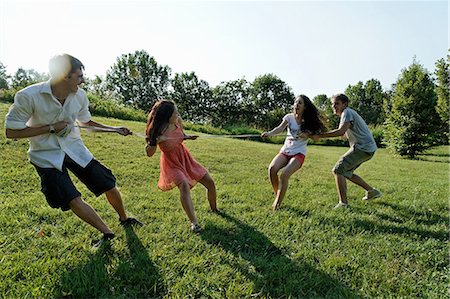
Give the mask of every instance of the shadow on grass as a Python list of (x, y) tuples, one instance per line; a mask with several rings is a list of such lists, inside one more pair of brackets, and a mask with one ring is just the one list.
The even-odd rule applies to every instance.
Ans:
[(249, 279), (253, 281), (258, 296), (263, 297), (269, 296), (276, 298), (284, 297), (303, 298), (321, 297), (334, 298), (362, 298), (357, 292), (351, 289), (329, 275), (322, 272), (305, 263), (299, 263), (292, 260), (288, 257), (268, 239), (265, 235), (236, 218), (225, 213), (221, 212), (219, 215), (233, 225), (233, 229), (219, 227), (212, 223), (207, 225), (201, 235), (202, 239), (209, 243), (220, 247), (233, 254), (237, 257), (241, 257), (250, 263), (252, 267), (242, 267), (236, 263), (235, 268)]
[[(361, 229), (374, 234), (396, 234), (405, 236), (416, 239), (417, 238), (425, 240), (428, 239), (435, 239), (441, 241), (448, 241), (448, 231), (444, 230), (436, 231), (437, 230), (419, 228), (419, 226), (432, 226), (442, 224), (448, 224), (450, 220), (449, 217), (444, 217), (431, 211), (420, 211), (407, 207), (391, 203), (378, 201), (371, 203), (374, 207), (369, 210), (355, 207), (352, 207), (351, 211), (358, 214), (367, 213), (374, 216), (379, 219), (371, 220), (367, 220), (357, 219), (348, 221), (345, 226), (347, 228), (352, 228), (349, 234), (357, 234)], [(337, 227), (342, 225), (342, 221), (329, 217), (322, 219), (322, 223), (327, 223)], [(390, 215), (375, 208), (376, 205), (390, 208), (395, 212)]]
[(113, 256), (118, 254), (113, 251), (109, 242), (102, 245), (90, 258), (89, 262), (82, 265), (69, 272), (64, 273), (61, 280), (62, 292), (56, 295), (56, 297), (73, 298), (112, 298), (116, 297), (129, 298), (149, 298), (162, 297), (165, 292), (165, 289), (162, 278), (157, 268), (149, 257), (147, 251), (131, 227), (125, 229), (129, 255), (123, 256), (114, 256), (120, 260), (114, 272), (110, 273), (113, 262)]
[(110, 289), (109, 277), (106, 268), (110, 263), (113, 252), (110, 242), (102, 244), (90, 258), (89, 262), (80, 266), (69, 272), (63, 273), (61, 280), (61, 293), (56, 294), (56, 297), (69, 298), (103, 297), (111, 297), (113, 294)]
[[(358, 220), (355, 224), (367, 230), (380, 232), (414, 236), (424, 239), (430, 239), (430, 238), (442, 241), (448, 240), (448, 231), (444, 230), (440, 231), (427, 230), (416, 228), (419, 225), (425, 225), (430, 226), (449, 223), (449, 217), (444, 217), (430, 211), (420, 211), (407, 207), (391, 203), (383, 202), (377, 202), (378, 205), (390, 208), (395, 211), (395, 216), (393, 216), (377, 211), (375, 215), (380, 219), (394, 223), (396, 225), (384, 225), (371, 222)], [(412, 218), (414, 221), (414, 226), (409, 225), (404, 223), (411, 222)]]
[(123, 290), (122, 293), (127, 294), (127, 298), (157, 298), (162, 297), (165, 292), (165, 287), (160, 273), (158, 269), (148, 256), (147, 250), (135, 233), (132, 227), (129, 227), (125, 229), (127, 244), (129, 251), (129, 257), (122, 260), (116, 271), (115, 276), (123, 286)]
[[(430, 156), (425, 155), (417, 156), (413, 159), (416, 161), (421, 161), (439, 163), (444, 163), (448, 164), (450, 163), (450, 159), (446, 156), (438, 155), (428, 155)], [(447, 157), (448, 158), (444, 160), (443, 157)]]

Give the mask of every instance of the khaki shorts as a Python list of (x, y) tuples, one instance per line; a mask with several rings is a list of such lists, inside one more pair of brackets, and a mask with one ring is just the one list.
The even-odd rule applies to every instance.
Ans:
[(375, 152), (365, 152), (356, 148), (352, 147), (338, 160), (333, 169), (333, 173), (337, 174), (342, 175), (347, 178), (351, 178), (353, 174), (354, 170), (355, 170), (364, 162), (370, 160), (373, 156)]

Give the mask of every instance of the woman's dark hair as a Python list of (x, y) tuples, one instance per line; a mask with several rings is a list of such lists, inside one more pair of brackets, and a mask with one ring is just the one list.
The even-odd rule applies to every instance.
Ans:
[(146, 142), (151, 146), (156, 146), (157, 142), (157, 138), (162, 135), (162, 133), (167, 126), (170, 118), (175, 110), (175, 104), (173, 101), (165, 100), (158, 100), (153, 106), (148, 116), (146, 128)]
[(302, 125), (301, 127), (302, 131), (308, 131), (313, 134), (318, 134), (326, 131), (327, 129), (326, 122), (324, 117), (312, 102), (306, 95), (300, 95), (296, 97), (295, 102), (296, 102), (300, 99), (302, 99), (304, 103), (304, 110), (302, 116)]

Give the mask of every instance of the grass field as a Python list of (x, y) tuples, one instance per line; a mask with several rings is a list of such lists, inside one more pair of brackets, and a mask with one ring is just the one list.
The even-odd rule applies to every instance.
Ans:
[[(187, 218), (181, 208), (178, 191), (160, 192), (156, 186), (159, 174), (159, 150), (153, 158), (145, 157), (143, 139), (137, 136), (124, 137), (115, 134), (83, 132), (83, 139), (95, 157), (112, 169), (117, 178), (129, 214), (146, 223), (144, 227), (124, 230), (118, 223), (118, 218), (103, 196), (96, 198), (76, 180), (84, 199), (92, 205), (116, 233), (117, 237), (110, 245), (96, 250), (91, 249), (91, 241), (99, 237), (99, 233), (71, 213), (50, 209), (40, 191), (40, 183), (33, 167), (27, 160), (27, 140), (6, 140), (3, 132), (0, 136), (0, 298), (160, 298), (403, 298), (448, 298), (449, 155), (449, 147), (439, 147), (412, 161), (393, 156), (385, 149), (379, 150), (373, 159), (362, 166), (358, 173), (384, 193), (383, 197), (367, 203), (360, 201), (364, 191), (349, 184), (349, 197), (352, 208), (348, 210), (333, 210), (337, 197), (331, 169), (338, 157), (348, 149), (341, 147), (310, 146), (304, 167), (292, 177), (283, 208), (275, 213), (270, 210), (273, 198), (265, 169), (281, 146), (226, 138), (185, 141), (193, 156), (209, 170), (217, 185), (219, 207), (224, 212), (220, 215), (209, 213), (203, 186), (197, 185), (192, 192), (196, 213), (205, 232), (198, 235), (190, 233)], [(145, 124), (95, 117), (100, 122), (113, 125), (123, 124), (141, 133)], [(3, 124), (8, 105), (0, 103), (0, 122)]]

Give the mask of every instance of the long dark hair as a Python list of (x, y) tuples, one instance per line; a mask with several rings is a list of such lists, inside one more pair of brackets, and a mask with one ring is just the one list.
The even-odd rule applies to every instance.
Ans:
[(302, 115), (302, 124), (301, 129), (304, 133), (304, 131), (308, 131), (312, 134), (318, 134), (326, 131), (327, 127), (326, 122), (323, 116), (320, 112), (312, 102), (306, 95), (300, 95), (296, 97), (294, 104), (294, 110), (295, 108), (295, 103), (300, 99), (302, 99), (304, 103), (304, 109)]
[(151, 146), (156, 146), (157, 142), (157, 138), (162, 135), (162, 133), (167, 126), (168, 126), (169, 120), (175, 110), (175, 102), (168, 100), (158, 100), (153, 106), (148, 116), (146, 128), (146, 142)]

